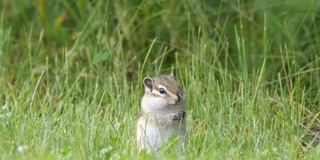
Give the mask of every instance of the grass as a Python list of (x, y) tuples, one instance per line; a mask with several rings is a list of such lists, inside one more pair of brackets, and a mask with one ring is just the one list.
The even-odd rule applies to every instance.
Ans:
[(5, 0), (0, 2), (1, 13), (0, 26), (0, 159), (148, 159), (153, 157), (144, 153), (138, 154), (135, 139), (135, 124), (138, 117), (140, 101), (143, 95), (142, 79), (146, 76), (174, 73), (188, 96), (187, 106), (188, 116), (187, 139), (182, 152), (171, 150), (177, 144), (174, 138), (163, 147), (164, 151), (157, 155), (157, 159), (315, 159), (320, 156), (320, 148), (316, 145), (320, 139), (316, 132), (319, 122), (320, 90), (320, 50), (318, 1), (306, 0), (302, 5), (299, 1), (250, 1), (246, 2), (234, 1), (154, 1), (91, 1), (87, 0), (71, 1), (33, 1)]

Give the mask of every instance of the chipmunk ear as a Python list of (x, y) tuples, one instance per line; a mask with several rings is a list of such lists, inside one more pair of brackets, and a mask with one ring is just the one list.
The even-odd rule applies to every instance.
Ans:
[(152, 92), (153, 85), (153, 81), (152, 78), (148, 77), (145, 77), (143, 81), (145, 87), (145, 91), (148, 92)]

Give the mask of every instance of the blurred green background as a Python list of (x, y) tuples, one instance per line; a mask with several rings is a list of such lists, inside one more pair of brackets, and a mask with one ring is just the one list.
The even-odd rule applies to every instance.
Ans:
[[(151, 71), (157, 70), (157, 66), (152, 62), (161, 58), (163, 62), (161, 70), (168, 72), (178, 57), (182, 57), (180, 63), (188, 65), (192, 56), (212, 54), (204, 61), (214, 66), (220, 64), (232, 74), (242, 68), (244, 72), (251, 73), (261, 65), (266, 58), (267, 69), (264, 73), (267, 81), (278, 80), (278, 74), (283, 74), (287, 78), (294, 81), (301, 72), (306, 71), (306, 77), (302, 76), (304, 87), (316, 81), (309, 90), (315, 94), (319, 91), (319, 72), (317, 68), (319, 61), (319, 8), (320, 2), (316, 0), (259, 0), (237, 1), (233, 0), (199, 1), (186, 0), (178, 1), (125, 0), (121, 1), (83, 0), (72, 1), (68, 0), (2, 0), (0, 4), (1, 12), (0, 38), (1, 64), (3, 72), (15, 72), (20, 69), (25, 73), (29, 72), (25, 68), (33, 69), (37, 67), (41, 69), (47, 63), (51, 69), (57, 60), (61, 60), (66, 51), (69, 65), (81, 64), (82, 67), (89, 68), (93, 71), (98, 68), (104, 68), (107, 73), (112, 72), (124, 73), (125, 78), (133, 81), (137, 78), (139, 65), (145, 60), (147, 52), (151, 48), (151, 53), (147, 60), (146, 67)], [(205, 50), (199, 51), (200, 45), (206, 45)], [(71, 71), (76, 69), (72, 66)], [(155, 43), (151, 45), (155, 39)]]

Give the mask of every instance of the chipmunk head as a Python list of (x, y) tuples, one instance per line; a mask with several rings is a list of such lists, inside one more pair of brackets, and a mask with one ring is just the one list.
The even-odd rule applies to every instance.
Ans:
[(156, 76), (151, 78), (149, 77), (144, 78), (143, 82), (145, 87), (145, 96), (149, 96), (149, 100), (155, 101), (153, 102), (158, 103), (158, 108), (164, 107), (170, 105), (177, 105), (181, 102), (185, 102), (185, 96), (183, 92), (178, 83), (177, 83), (173, 74), (169, 75), (164, 75)]

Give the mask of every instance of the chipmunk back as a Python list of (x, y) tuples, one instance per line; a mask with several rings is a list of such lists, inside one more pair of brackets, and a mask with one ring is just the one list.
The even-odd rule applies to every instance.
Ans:
[(177, 82), (172, 74), (170, 75), (163, 75), (152, 77), (153, 78), (148, 77), (144, 78), (143, 82), (145, 87), (145, 93), (142, 99), (141, 103), (141, 107), (140, 116), (137, 125), (137, 141), (139, 146), (139, 150), (146, 149), (148, 153), (157, 152), (158, 148), (165, 142), (174, 134), (179, 135), (180, 137), (180, 146), (186, 131), (186, 127), (185, 114), (186, 116), (185, 107), (186, 97), (184, 93)]

